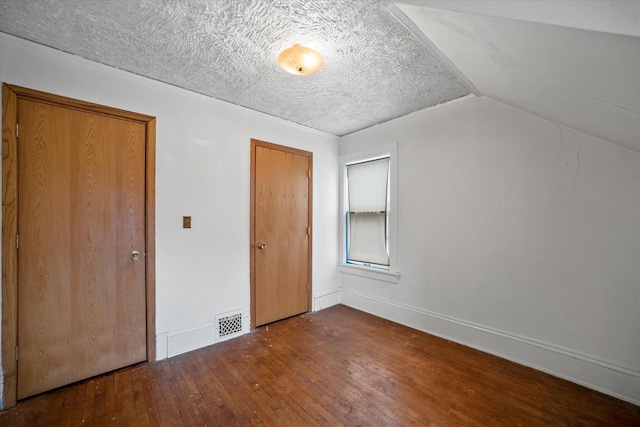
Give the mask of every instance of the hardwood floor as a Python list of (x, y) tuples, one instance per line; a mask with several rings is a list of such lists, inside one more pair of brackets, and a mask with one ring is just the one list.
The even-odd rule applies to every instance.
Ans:
[(318, 425), (492, 425), (548, 425), (625, 426), (640, 425), (640, 407), (633, 405), (517, 364), (342, 306), (337, 306), (319, 312), (291, 318), (259, 329), (248, 335), (152, 364), (140, 364), (21, 401), (16, 407), (0, 413), (0, 426), (181, 426), (284, 425), (295, 426)]

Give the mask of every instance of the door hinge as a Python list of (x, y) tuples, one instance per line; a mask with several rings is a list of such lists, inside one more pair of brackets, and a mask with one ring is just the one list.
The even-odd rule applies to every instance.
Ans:
[(311, 235), (311, 227), (307, 227), (307, 234), (310, 235)]
[(18, 351), (18, 346), (16, 346), (15, 351), (15, 359), (17, 362), (19, 354)]
[(16, 123), (16, 138), (20, 137), (19, 136), (19, 125), (20, 124)]
[(16, 249), (19, 249), (19, 234), (16, 234), (16, 238), (15, 243)]
[(311, 286), (309, 282), (307, 286), (308, 291), (311, 291)]

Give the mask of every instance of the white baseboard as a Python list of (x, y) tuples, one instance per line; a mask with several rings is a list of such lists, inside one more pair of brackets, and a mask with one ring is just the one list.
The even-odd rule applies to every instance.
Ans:
[(168, 358), (168, 333), (167, 332), (156, 335), (156, 360), (162, 360)]
[(575, 351), (469, 322), (445, 316), (425, 310), (397, 303), (351, 290), (341, 289), (341, 300), (343, 304), (445, 339), (459, 343), (550, 374), (601, 392), (640, 406), (640, 372), (636, 369), (609, 361), (603, 361)]
[(167, 356), (172, 357), (210, 345), (215, 343), (216, 326), (214, 322), (198, 325), (190, 328), (171, 332), (167, 334)]
[(170, 331), (162, 333), (156, 335), (156, 359), (159, 360), (172, 357), (236, 337), (236, 336), (248, 333), (250, 329), (249, 324), (249, 317), (248, 313), (242, 313), (242, 332), (224, 337), (218, 337), (217, 332), (217, 322), (216, 320)]
[(341, 303), (341, 294), (340, 290), (335, 290), (329, 291), (317, 294), (314, 295), (313, 304), (313, 312), (318, 311)]

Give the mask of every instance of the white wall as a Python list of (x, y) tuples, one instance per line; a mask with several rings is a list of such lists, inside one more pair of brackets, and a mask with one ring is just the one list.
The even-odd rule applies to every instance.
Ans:
[(501, 0), (402, 0), (397, 2), (401, 4), (413, 4), (431, 8), (451, 10), (469, 14), (477, 14), (517, 20), (555, 25), (571, 28), (634, 36), (640, 36), (640, 1), (618, 0), (596, 1), (590, 0), (554, 0), (550, 1), (530, 0), (507, 1)]
[[(336, 270), (338, 225), (338, 138), (269, 116), (98, 64), (0, 33), (0, 78), (3, 82), (154, 116), (157, 120), (157, 209), (156, 213), (157, 265), (157, 325), (159, 358), (211, 343), (213, 338), (213, 321), (216, 314), (237, 310), (248, 316), (250, 305), (249, 276), (249, 241), (250, 139), (254, 138), (310, 151), (314, 154), (313, 277), (314, 310), (339, 302), (338, 279)], [(192, 230), (182, 229), (182, 215), (192, 215)], [(248, 331), (249, 317), (244, 322)]]
[(541, 369), (640, 404), (640, 154), (484, 98), (471, 97), (426, 110), (342, 138), (341, 155), (398, 141), (398, 170), (399, 284), (393, 284), (341, 273), (342, 299), (344, 303)]

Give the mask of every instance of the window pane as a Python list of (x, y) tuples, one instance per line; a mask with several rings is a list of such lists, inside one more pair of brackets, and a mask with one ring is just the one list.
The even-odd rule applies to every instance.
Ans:
[(349, 203), (349, 212), (386, 212), (387, 188), (389, 165), (389, 157), (377, 160), (364, 162), (347, 166)]
[(387, 223), (389, 168), (389, 157), (381, 159), (348, 165), (347, 167), (349, 238), (347, 260), (352, 261), (389, 266), (389, 260), (387, 248)]
[(380, 213), (349, 213), (349, 220), (350, 240), (349, 244), (348, 260), (389, 266), (389, 260), (386, 247), (386, 212)]

